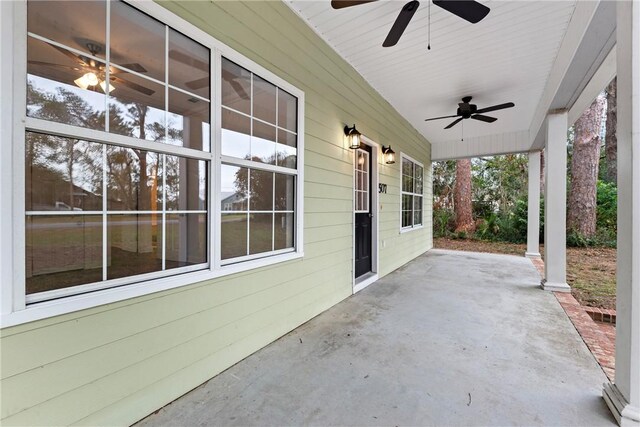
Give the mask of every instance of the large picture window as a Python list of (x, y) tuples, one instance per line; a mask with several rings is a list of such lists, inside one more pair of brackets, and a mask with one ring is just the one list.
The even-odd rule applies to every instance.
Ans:
[(14, 148), (25, 161), (15, 182), (24, 188), (24, 201), (14, 211), (21, 217), (17, 240), (25, 252), (16, 255), (18, 270), (22, 271), (24, 290), (12, 293), (17, 311), (28, 304), (138, 283), (150, 287), (125, 294), (131, 296), (190, 283), (189, 279), (162, 281), (166, 276), (196, 277), (200, 280), (301, 256), (301, 139), (299, 135), (302, 92), (151, 2), (132, 5), (123, 0), (55, 1), (31, 1), (17, 5), (16, 17), (27, 15), (27, 21), (13, 37), (27, 37), (26, 50), (16, 56), (16, 63), (26, 64), (23, 87), (16, 103), (27, 118), (20, 120)]
[(224, 162), (221, 168), (221, 218), (222, 262), (229, 263), (260, 256), (270, 252), (285, 252), (294, 250), (295, 210), (297, 167), (297, 100), (293, 95), (229, 60), (222, 58), (222, 129), (221, 152)]
[(401, 229), (409, 229), (422, 226), (423, 220), (422, 210), (423, 202), (423, 166), (406, 155), (402, 154), (401, 189), (402, 204), (401, 205)]

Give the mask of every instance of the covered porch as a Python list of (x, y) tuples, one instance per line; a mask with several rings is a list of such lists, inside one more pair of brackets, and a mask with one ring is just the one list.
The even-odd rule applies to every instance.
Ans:
[(432, 250), (303, 325), (142, 421), (141, 426), (178, 425), (570, 425), (610, 426), (616, 423), (601, 397), (601, 387), (606, 377), (576, 331), (553, 294), (539, 290), (540, 276), (529, 259), (515, 256)]

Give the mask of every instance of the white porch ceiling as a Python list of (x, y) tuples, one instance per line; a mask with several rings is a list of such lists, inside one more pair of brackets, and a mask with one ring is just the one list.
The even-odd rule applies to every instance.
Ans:
[(381, 45), (405, 1), (381, 1), (338, 10), (332, 9), (329, 0), (316, 1), (294, 0), (288, 3), (315, 31), (347, 61), (420, 132), (432, 143), (460, 140), (462, 128), (461, 123), (449, 130), (442, 129), (454, 119), (425, 122), (424, 118), (454, 114), (461, 97), (470, 95), (479, 108), (511, 101), (517, 107), (488, 114), (499, 119), (491, 124), (472, 120), (464, 120), (464, 139), (528, 132), (557, 54), (576, 6), (576, 1), (502, 1), (480, 0), (492, 10), (479, 24), (471, 24), (431, 4), (431, 50), (427, 50), (428, 1), (423, 1), (397, 46), (384, 49)]

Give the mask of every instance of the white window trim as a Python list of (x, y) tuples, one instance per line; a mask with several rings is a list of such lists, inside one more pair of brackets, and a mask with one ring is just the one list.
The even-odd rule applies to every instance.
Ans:
[[(423, 163), (402, 152), (400, 154), (400, 181), (399, 185), (400, 193), (400, 217), (399, 219), (400, 233), (405, 233), (424, 228), (424, 167)], [(407, 226), (403, 227), (402, 222), (402, 198), (403, 194), (410, 194), (414, 196), (418, 193), (407, 193), (402, 190), (402, 180), (403, 176), (402, 167), (402, 159), (406, 159), (422, 167), (423, 173), (423, 192), (420, 196), (422, 197), (422, 210), (423, 214), (422, 223), (418, 225)], [(412, 211), (412, 218), (413, 216), (413, 209)]]
[[(305, 97), (304, 92), (158, 4), (148, 0), (124, 0), (128, 3), (209, 48), (212, 56), (211, 91), (211, 153), (180, 148), (178, 155), (209, 160), (209, 211), (208, 268), (198, 271), (154, 278), (144, 281), (27, 305), (25, 285), (25, 218), (24, 137), (25, 127), (38, 128), (45, 126), (48, 133), (63, 135), (70, 132), (69, 126), (26, 117), (26, 49), (27, 35), (26, 2), (0, 2), (0, 25), (7, 36), (0, 39), (0, 85), (2, 96), (0, 100), (0, 124), (1, 128), (0, 157), (0, 225), (0, 236), (5, 243), (0, 250), (0, 328), (7, 327), (103, 305), (205, 281), (240, 272), (303, 258), (304, 202), (304, 117)], [(261, 257), (223, 266), (220, 259), (221, 249), (220, 223), (221, 217), (220, 196), (218, 190), (223, 159), (220, 153), (221, 137), (221, 92), (222, 82), (220, 71), (223, 56), (292, 94), (298, 101), (297, 119), (298, 123), (297, 174), (288, 169), (285, 173), (296, 175), (295, 224), (295, 248), (291, 250), (268, 252)], [(139, 147), (146, 145), (144, 141), (113, 135), (113, 139), (106, 140), (103, 136), (97, 140), (104, 143), (114, 142), (118, 145)], [(73, 127), (75, 137), (86, 135), (88, 140), (96, 140), (96, 132)], [(171, 152), (169, 144), (162, 151)]]

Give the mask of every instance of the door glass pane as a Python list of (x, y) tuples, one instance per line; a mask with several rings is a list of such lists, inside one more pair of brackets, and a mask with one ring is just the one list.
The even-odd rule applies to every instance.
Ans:
[(84, 211), (102, 210), (102, 178), (103, 170), (102, 166), (103, 146), (99, 144), (73, 139), (30, 132), (26, 132), (25, 199), (25, 210), (30, 211)]
[(31, 0), (27, 4), (27, 30), (31, 32), (70, 47), (101, 58), (105, 58), (106, 18), (106, 1), (56, 1), (54, 5), (50, 0), (39, 1)]
[(278, 128), (277, 135), (277, 141), (278, 143), (276, 147), (277, 157), (277, 165), (290, 168), (296, 168), (297, 140), (297, 135), (291, 133)]
[(254, 74), (253, 77), (253, 116), (274, 125), (276, 124), (276, 87), (272, 84)]
[(27, 216), (26, 221), (26, 293), (30, 294), (102, 281), (102, 217), (98, 215), (56, 215), (54, 216)]
[(297, 133), (297, 99), (293, 96), (282, 89), (278, 88), (278, 126)]
[(169, 61), (169, 84), (196, 94), (210, 100), (210, 60), (209, 49), (173, 29), (169, 29), (169, 49), (168, 53)]
[(207, 210), (207, 190), (206, 186), (207, 180), (206, 164), (204, 161), (175, 156), (166, 155), (166, 210)]
[(253, 136), (251, 139), (251, 160), (271, 164), (276, 164), (276, 160), (275, 156), (276, 150), (276, 128), (253, 119)]
[(250, 150), (251, 118), (231, 111), (222, 107), (222, 136), (221, 147), (222, 155), (230, 156), (243, 159), (250, 159)]
[(107, 209), (119, 211), (123, 210), (150, 211), (162, 210), (161, 168), (160, 155), (153, 152), (113, 146), (107, 146)]
[(183, 213), (179, 214), (166, 214), (166, 269), (174, 268), (203, 263), (206, 263), (206, 245), (207, 227), (206, 214), (198, 214), (192, 213), (188, 214)]
[(294, 247), (294, 213), (276, 213), (274, 220), (274, 250)]
[(221, 211), (247, 211), (247, 205), (248, 169), (229, 165), (221, 165)]
[(156, 79), (162, 82), (166, 81), (165, 74), (165, 26), (161, 23), (142, 12), (120, 1), (115, 1), (111, 3), (110, 50), (110, 58), (111, 62), (118, 65)]
[(222, 213), (221, 222), (221, 257), (223, 260), (247, 255), (247, 213)]
[(293, 176), (276, 173), (275, 176), (276, 181), (275, 184), (275, 210), (285, 210), (290, 211), (294, 210), (295, 177)]
[(162, 270), (162, 237), (161, 216), (156, 214), (128, 214), (124, 215), (107, 215), (107, 243), (108, 247), (107, 258), (107, 278), (112, 279)]
[(249, 253), (252, 254), (271, 251), (272, 249), (272, 229), (273, 213), (258, 213), (249, 215), (250, 221), (249, 228), (250, 226), (250, 234)]
[(222, 57), (222, 105), (247, 114), (251, 114), (251, 73), (245, 69)]
[(255, 211), (269, 211), (273, 210), (273, 173), (265, 171), (251, 169), (249, 172), (250, 180), (250, 184), (249, 188), (250, 194), (250, 210)]
[(209, 122), (210, 112), (210, 104), (207, 102), (184, 93), (169, 88), (169, 111), (167, 120), (168, 134), (167, 142), (171, 144), (199, 150), (210, 151), (210, 126)]
[(115, 88), (110, 94), (109, 100), (110, 106), (110, 132), (156, 142), (164, 142), (165, 132), (165, 86), (115, 68), (111, 85)]
[(100, 130), (104, 130), (105, 96), (99, 84), (104, 81), (105, 63), (87, 59), (90, 64), (86, 63), (78, 56), (66, 50), (38, 40), (28, 37), (27, 56), (28, 60), (27, 71), (27, 112), (28, 116), (71, 125)]

